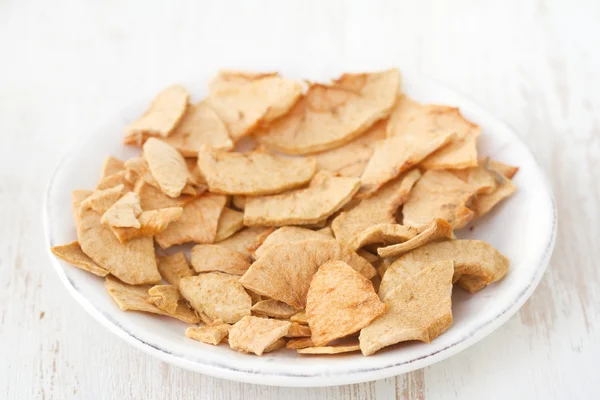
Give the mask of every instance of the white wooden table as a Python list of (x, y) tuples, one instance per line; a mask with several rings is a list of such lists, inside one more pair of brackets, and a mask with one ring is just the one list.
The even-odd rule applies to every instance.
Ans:
[[(531, 399), (598, 398), (600, 345), (600, 121), (600, 1), (566, 1), (556, 0), (484, 2), (475, 1), (299, 2), (162, 2), (13, 1), (5, 0), (0, 5), (0, 397), (8, 399), (95, 398), (117, 399), (216, 398), (278, 399), (283, 398), (429, 399), (456, 398)], [(559, 208), (559, 233), (550, 268), (539, 288), (518, 314), (491, 336), (460, 354), (428, 368), (402, 376), (364, 384), (318, 389), (290, 389), (235, 383), (182, 370), (149, 357), (107, 332), (70, 299), (49, 264), (41, 229), (41, 198), (50, 174), (66, 150), (80, 135), (86, 135), (131, 101), (193, 74), (207, 63), (232, 67), (238, 65), (276, 65), (282, 60), (318, 70), (339, 63), (355, 69), (397, 65), (402, 68), (426, 74), (462, 90), (518, 130), (549, 175)]]

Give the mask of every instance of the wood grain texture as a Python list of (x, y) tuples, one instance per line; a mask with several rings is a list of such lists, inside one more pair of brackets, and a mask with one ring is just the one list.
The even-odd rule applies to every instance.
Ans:
[[(600, 354), (600, 240), (600, 54), (596, 49), (600, 34), (600, 2), (555, 0), (487, 2), (468, 1), (272, 2), (143, 2), (17, 1), (0, 1), (0, 233), (0, 389), (7, 399), (239, 398), (256, 399), (304, 398), (361, 399), (480, 399), (534, 399), (595, 398), (600, 388), (597, 365)], [(41, 198), (51, 173), (70, 144), (89, 133), (131, 101), (194, 74), (207, 59), (224, 66), (271, 66), (283, 60), (319, 71), (340, 63), (354, 69), (398, 65), (451, 84), (515, 127), (548, 173), (558, 203), (559, 229), (556, 248), (549, 270), (537, 291), (517, 315), (488, 338), (446, 361), (406, 375), (358, 385), (312, 389), (279, 388), (236, 383), (192, 373), (148, 357), (106, 331), (71, 300), (50, 266), (41, 231)]]

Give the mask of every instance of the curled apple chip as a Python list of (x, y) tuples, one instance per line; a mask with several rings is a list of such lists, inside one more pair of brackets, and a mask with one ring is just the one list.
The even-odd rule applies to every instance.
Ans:
[(244, 214), (244, 224), (249, 226), (258, 225), (274, 226), (304, 224), (313, 224), (322, 221), (337, 211), (352, 198), (359, 188), (360, 182), (357, 178), (351, 178), (317, 175), (308, 188), (291, 191), (277, 195), (260, 197), (251, 197), (247, 198)]
[(328, 239), (322, 240), (309, 240), (297, 242), (279, 244), (272, 247), (253, 263), (246, 273), (240, 278), (240, 282), (247, 288), (257, 293), (288, 304), (298, 309), (304, 309), (306, 302), (306, 296), (312, 278), (320, 266), (331, 260), (339, 260), (345, 262), (368, 279), (372, 278), (377, 273), (372, 265), (354, 252), (344, 248), (335, 241)]
[(103, 214), (124, 195), (127, 191), (123, 184), (119, 184), (113, 187), (94, 191), (82, 201), (82, 205), (100, 214)]
[(167, 195), (174, 198), (180, 196), (187, 182), (190, 175), (185, 161), (182, 155), (174, 148), (168, 144), (155, 138), (151, 138), (143, 145), (143, 153), (150, 172), (152, 176), (156, 181), (161, 190)]
[(223, 341), (227, 337), (231, 326), (219, 320), (215, 321), (202, 327), (188, 327), (185, 332), (185, 335), (190, 338), (208, 344), (217, 345)]
[(124, 282), (133, 285), (138, 285), (159, 282), (161, 278), (157, 268), (153, 242), (152, 238), (146, 237), (137, 238), (121, 244), (109, 227), (101, 224), (101, 215), (82, 203), (75, 213), (75, 223), (77, 230), (78, 241), (83, 252), (101, 267)]
[(103, 190), (107, 189), (112, 188), (121, 184), (123, 184), (125, 188), (125, 191), (131, 191), (133, 188), (133, 182), (129, 178), (128, 171), (124, 170), (102, 178), (96, 187), (96, 190)]
[(233, 149), (233, 143), (230, 138), (228, 133), (227, 128), (215, 111), (204, 102), (200, 102), (189, 107), (186, 112), (181, 121), (167, 138), (161, 139), (176, 149), (185, 157), (195, 157), (203, 144), (207, 145), (212, 148), (227, 151)]
[(250, 309), (252, 305), (251, 299), (242, 286), (238, 281), (239, 277), (219, 272), (211, 272), (180, 279), (179, 289), (182, 296), (187, 300), (194, 309), (205, 314), (213, 320), (220, 319), (227, 323), (234, 323), (251, 313)]
[(418, 340), (428, 343), (447, 330), (452, 323), (451, 297), (452, 291), (452, 279), (454, 268), (454, 261), (446, 260), (444, 261), (426, 263), (420, 269), (402, 271), (402, 273), (392, 273), (394, 269), (401, 269), (400, 264), (393, 264), (383, 278), (379, 293), (379, 297), (389, 308), (387, 312), (368, 326), (362, 329), (359, 337), (360, 349), (365, 356), (371, 355), (380, 349), (401, 342), (411, 340)]
[(225, 205), (226, 197), (221, 195), (208, 194), (204, 194), (184, 206), (182, 215), (180, 219), (171, 223), (161, 232), (155, 236), (156, 242), (164, 249), (173, 246), (189, 242), (202, 243), (213, 243), (216, 237), (218, 224), (221, 213)]
[(159, 93), (153, 101), (143, 116), (129, 124), (125, 129), (125, 143), (134, 143), (142, 141), (145, 136), (156, 136), (167, 137), (179, 122), (188, 108), (189, 94), (181, 85), (173, 85)]
[(244, 210), (246, 201), (246, 196), (242, 196), (238, 195), (239, 196), (234, 195), (233, 197), (232, 195), (232, 203), (235, 208), (239, 210)]
[(517, 172), (518, 168), (485, 158), (487, 159), (480, 160), (478, 167), (469, 169), (477, 171), (477, 175), (484, 176), (487, 174), (486, 179), (495, 181), (491, 189), (484, 192), (480, 190), (480, 194), (476, 198), (470, 208), (476, 212), (477, 218), (486, 214), (498, 204), (515, 193), (517, 189), (510, 179)]
[(250, 227), (243, 229), (224, 240), (220, 241), (216, 244), (223, 246), (235, 251), (243, 254), (250, 258), (257, 248), (259, 248), (264, 241), (275, 229), (271, 227), (255, 226), (257, 227)]
[[(452, 260), (454, 264), (454, 281), (458, 280), (460, 286), (460, 280), (474, 282), (476, 277), (479, 282), (477, 290), (503, 278), (509, 269), (509, 260), (490, 244), (479, 240), (449, 240), (451, 241), (435, 242), (429, 243), (405, 254), (394, 262), (404, 269), (408, 268), (407, 265), (420, 266), (444, 260)], [(381, 287), (385, 288), (385, 278)], [(389, 268), (385, 276), (391, 273)]]
[(303, 90), (303, 85), (298, 81), (275, 76), (261, 76), (239, 85), (230, 84), (226, 87), (216, 88), (212, 90), (205, 101), (219, 116), (226, 126), (232, 140), (236, 142), (253, 131), (260, 124), (266, 124), (287, 113), (301, 95)]
[(209, 83), (209, 91), (212, 93), (225, 89), (237, 89), (241, 86), (248, 84), (261, 79), (270, 78), (279, 76), (278, 72), (265, 72), (267, 73), (250, 71), (230, 70), (225, 70), (221, 69), (218, 73)]
[(306, 306), (306, 312), (308, 323), (312, 333), (311, 338), (315, 346), (321, 346), (356, 332), (368, 325), (377, 317), (385, 313), (387, 306), (381, 302), (374, 290), (371, 282), (347, 264), (341, 261), (329, 261), (320, 267), (314, 275), (307, 293)]
[(121, 243), (124, 243), (134, 238), (141, 237), (151, 237), (155, 236), (166, 229), (169, 224), (179, 220), (183, 213), (183, 208), (179, 207), (171, 207), (155, 210), (143, 211), (137, 218), (140, 224), (140, 228), (128, 227), (118, 227), (110, 226), (113, 232)]
[(282, 319), (286, 319), (297, 313), (299, 311), (297, 309), (283, 302), (272, 299), (262, 300), (253, 305), (251, 309), (253, 313), (259, 314), (263, 316)]
[(222, 212), (219, 221), (216, 235), (215, 240), (217, 242), (221, 241), (231, 236), (243, 228), (243, 212), (240, 212), (227, 207), (225, 207)]
[(415, 229), (398, 224), (376, 224), (366, 229), (356, 236), (353, 247), (359, 248), (370, 244), (387, 245), (405, 242), (415, 237), (416, 233)]
[(234, 275), (243, 275), (250, 266), (250, 259), (245, 255), (222, 246), (211, 244), (201, 244), (193, 247), (191, 253), (191, 263), (195, 271), (198, 273), (214, 271), (219, 271)]
[(429, 155), (449, 143), (455, 136), (455, 131), (446, 129), (426, 131), (407, 131), (391, 137), (377, 143), (375, 150), (366, 167), (361, 177), (361, 188), (359, 193), (360, 197), (369, 197), (386, 183), (418, 164)]
[(254, 196), (280, 193), (286, 190), (295, 188), (305, 184), (312, 178), (316, 171), (316, 162), (314, 158), (287, 158), (270, 154), (266, 152), (257, 151), (245, 153), (234, 153), (215, 150), (205, 146), (198, 152), (198, 166), (206, 180), (211, 192), (235, 195), (250, 195)]
[(307, 348), (315, 346), (314, 345), (310, 337), (302, 337), (298, 338), (293, 338), (288, 341), (286, 345), (287, 350), (288, 349), (300, 349)]
[(72, 265), (83, 270), (90, 272), (95, 275), (102, 277), (106, 276), (110, 272), (99, 266), (89, 257), (83, 252), (78, 242), (75, 241), (64, 245), (54, 246), (50, 249), (55, 256)]
[(517, 188), (507, 177), (505, 182), (497, 185), (495, 190), (491, 193), (478, 196), (471, 207), (476, 213), (478, 218), (489, 212), (498, 204), (516, 192)]
[(384, 71), (371, 73), (345, 74), (331, 84), (312, 84), (305, 95), (293, 106), (289, 113), (256, 132), (257, 140), (269, 147), (288, 154), (307, 154), (323, 151), (340, 146), (351, 141), (363, 133), (376, 122), (387, 117), (396, 100), (400, 84), (400, 73), (396, 68)]
[(229, 343), (231, 348), (238, 351), (246, 353), (253, 353), (260, 356), (268, 349), (274, 349), (271, 346), (275, 345), (282, 338), (286, 335), (291, 325), (290, 322), (251, 316), (246, 316), (232, 326), (229, 332)]
[(328, 238), (333, 239), (333, 237), (322, 233), (301, 227), (291, 226), (283, 226), (274, 231), (268, 236), (266, 238), (259, 248), (257, 248), (255, 252), (256, 258), (260, 258), (266, 251), (275, 245), (283, 243), (287, 243), (313, 239), (322, 239)]
[(104, 161), (101, 172), (101, 179), (102, 179), (122, 171), (125, 169), (124, 162), (121, 160), (113, 156), (107, 156)]
[(470, 184), (458, 178), (450, 172), (446, 171), (429, 170), (424, 173), (422, 177), (415, 185), (402, 209), (403, 217), (403, 225), (410, 226), (420, 229), (427, 225), (436, 218), (443, 219), (450, 223), (455, 230), (464, 226), (475, 216), (475, 212), (468, 207), (476, 196), (480, 186)]
[(309, 326), (305, 324), (301, 324), (297, 322), (292, 322), (292, 323), (286, 335), (286, 337), (290, 338), (305, 337), (311, 337), (311, 331)]
[(318, 169), (332, 172), (335, 175), (349, 177), (360, 177), (362, 174), (373, 153), (377, 141), (385, 138), (385, 128), (388, 120), (381, 120), (373, 125), (369, 130), (352, 141), (339, 147), (315, 154), (317, 162)]
[(147, 293), (152, 286), (146, 285), (128, 285), (111, 276), (107, 276), (105, 280), (105, 288), (109, 294), (117, 304), (122, 311), (139, 311), (169, 316), (190, 324), (194, 324), (200, 321), (198, 315), (182, 301), (178, 303), (177, 307), (173, 313), (168, 312), (148, 302), (148, 300), (151, 296)]
[(176, 198), (169, 197), (160, 190), (140, 178), (136, 183), (133, 189), (139, 195), (141, 208), (145, 211), (174, 207), (182, 207), (194, 200), (196, 196), (188, 195), (182, 195)]
[(450, 130), (456, 133), (455, 137), (446, 145), (422, 161), (421, 165), (427, 169), (445, 169), (454, 168), (458, 169), (477, 166), (477, 141), (481, 131), (478, 126), (465, 119), (457, 108), (437, 105), (423, 105), (416, 102), (403, 95), (396, 104), (391, 114), (387, 128), (388, 137), (400, 136), (407, 132), (427, 132), (439, 130)]
[(152, 287), (148, 290), (149, 298), (147, 299), (148, 303), (155, 305), (158, 308), (171, 314), (175, 314), (181, 296), (177, 287), (170, 285), (157, 285)]
[(101, 221), (102, 223), (111, 227), (125, 227), (138, 228), (142, 227), (138, 218), (142, 211), (140, 204), (140, 199), (138, 194), (134, 192), (128, 192), (114, 203), (102, 216)]
[(334, 219), (331, 226), (337, 240), (345, 246), (351, 248), (357, 248), (358, 244), (360, 240), (359, 236), (367, 229), (376, 224), (397, 224), (395, 216), (398, 207), (403, 204), (408, 197), (412, 188), (421, 176), (420, 172), (415, 169), (405, 173), (401, 176), (387, 184), (371, 197), (364, 199), (352, 209), (343, 212)]
[(158, 255), (157, 258), (158, 269), (161, 276), (165, 280), (170, 284), (177, 288), (179, 287), (179, 283), (182, 278), (193, 276), (194, 274), (188, 263), (184, 253), (176, 253), (172, 255)]
[(357, 342), (356, 344), (338, 344), (329, 346), (315, 347), (308, 347), (296, 349), (299, 354), (313, 354), (317, 355), (330, 354), (336, 354), (349, 352), (360, 351), (360, 346)]
[(303, 310), (294, 315), (290, 317), (290, 321), (299, 323), (300, 324), (306, 325), (309, 323), (308, 322), (305, 311)]
[(440, 219), (435, 219), (417, 235), (403, 242), (384, 247), (380, 247), (377, 251), (380, 257), (398, 257), (405, 253), (431, 242), (442, 239), (452, 239), (454, 238), (452, 226), (444, 220)]

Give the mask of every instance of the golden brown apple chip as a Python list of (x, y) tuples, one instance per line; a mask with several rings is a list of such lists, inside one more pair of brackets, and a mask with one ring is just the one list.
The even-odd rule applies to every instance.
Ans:
[(209, 91), (212, 93), (225, 89), (238, 89), (239, 87), (257, 80), (268, 78), (276, 77), (280, 74), (276, 72), (268, 72), (266, 73), (250, 71), (226, 70), (220, 70), (216, 77), (209, 82)]
[(103, 163), (101, 174), (101, 179), (102, 179), (122, 171), (125, 169), (124, 162), (121, 160), (113, 156), (108, 156)]
[(392, 265), (383, 278), (379, 294), (380, 298), (389, 308), (385, 314), (377, 319), (370, 325), (362, 329), (359, 338), (361, 351), (366, 356), (370, 355), (382, 348), (397, 343), (410, 340), (418, 340), (428, 343), (447, 330), (452, 323), (451, 298), (452, 290), (453, 262), (449, 260), (424, 264), (422, 269), (415, 271), (405, 271), (401, 274), (391, 273), (393, 269), (398, 268), (397, 264)]
[(507, 177), (504, 183), (498, 184), (493, 193), (480, 195), (475, 199), (474, 203), (471, 207), (476, 213), (478, 218), (488, 213), (493, 208), (503, 200), (509, 197), (517, 191), (516, 187)]
[(103, 190), (107, 189), (112, 188), (121, 184), (123, 184), (125, 188), (125, 191), (130, 191), (133, 189), (133, 185), (130, 181), (127, 176), (127, 171), (120, 171), (116, 173), (102, 178), (98, 184), (95, 190)]
[(403, 208), (403, 225), (422, 228), (436, 218), (444, 219), (456, 229), (463, 228), (476, 214), (468, 207), (476, 195), (479, 187), (463, 181), (447, 171), (428, 170), (424, 173), (422, 178), (417, 182)]
[(208, 106), (204, 101), (189, 107), (181, 121), (173, 131), (167, 138), (162, 139), (180, 152), (184, 157), (196, 157), (201, 145), (206, 144), (213, 148), (223, 150), (231, 150), (233, 147), (233, 143), (230, 138), (226, 127), (215, 111)]
[(148, 303), (152, 304), (164, 311), (168, 312), (170, 314), (175, 314), (179, 301), (181, 297), (179, 291), (176, 286), (168, 285), (157, 285), (152, 287), (148, 290), (149, 298), (147, 299)]
[(205, 101), (219, 116), (225, 124), (232, 139), (236, 142), (253, 131), (260, 123), (268, 123), (287, 113), (302, 94), (303, 86), (300, 82), (275, 76), (253, 79), (249, 82), (239, 85), (230, 85), (225, 88), (219, 88), (211, 91), (208, 97)]
[[(407, 265), (413, 265), (420, 266), (444, 260), (452, 260), (455, 264), (454, 280), (461, 278), (472, 281), (475, 277), (481, 280), (480, 289), (504, 277), (508, 270), (510, 261), (491, 245), (485, 242), (477, 240), (452, 240), (449, 241), (429, 243), (401, 256), (394, 264), (398, 264), (405, 270)], [(388, 270), (385, 276), (391, 272)], [(382, 282), (382, 289), (384, 286), (384, 282)]]
[(296, 322), (300, 324), (306, 325), (309, 323), (308, 322), (305, 311), (303, 310), (294, 315), (290, 317), (290, 319), (292, 322)]
[(360, 347), (359, 342), (355, 344), (342, 344), (329, 346), (317, 347), (308, 347), (296, 350), (300, 354), (314, 354), (318, 355), (329, 354), (336, 354), (349, 352), (360, 351)]
[(287, 334), (286, 333), (286, 337), (292, 338), (303, 337), (311, 337), (311, 332), (310, 327), (304, 324), (300, 324), (297, 322), (292, 322)]
[(380, 257), (398, 257), (405, 253), (431, 242), (441, 239), (450, 239), (454, 238), (452, 226), (444, 220), (440, 219), (435, 219), (421, 232), (417, 235), (406, 241), (388, 246), (384, 247), (380, 247), (377, 251)]
[(489, 169), (490, 168), (496, 171), (497, 171), (509, 179), (512, 179), (519, 169), (519, 167), (512, 166), (498, 161), (492, 160), (488, 160)]
[(250, 266), (250, 259), (245, 255), (219, 245), (209, 244), (201, 244), (193, 247), (191, 254), (191, 263), (194, 269), (197, 273), (215, 271), (219, 271), (234, 275), (243, 275)]
[(82, 205), (100, 214), (104, 214), (110, 207), (126, 193), (126, 190), (123, 184), (120, 184), (113, 187), (106, 189), (101, 190), (97, 190), (93, 192), (86, 198), (82, 201)]
[(126, 227), (110, 227), (121, 243), (124, 243), (134, 238), (146, 236), (151, 237), (156, 235), (165, 230), (170, 223), (177, 221), (180, 219), (183, 213), (183, 208), (179, 207), (172, 207), (155, 210), (144, 211), (138, 216), (138, 220), (140, 223), (140, 228)]
[(331, 84), (312, 84), (306, 93), (287, 114), (263, 128), (259, 129), (255, 135), (259, 141), (269, 147), (288, 154), (308, 154), (327, 150), (348, 143), (363, 133), (376, 122), (388, 116), (398, 94), (401, 76), (396, 68), (380, 72), (356, 74), (345, 74)]
[(183, 302), (179, 303), (174, 313), (167, 312), (148, 302), (149, 297), (148, 290), (152, 287), (148, 285), (128, 285), (111, 276), (107, 276), (105, 282), (105, 287), (109, 294), (117, 304), (122, 311), (139, 311), (169, 316), (190, 324), (194, 324), (199, 322), (199, 318), (194, 311)]
[(124, 244), (120, 243), (112, 232), (110, 228), (101, 224), (101, 215), (82, 203), (76, 214), (75, 224), (77, 229), (78, 241), (83, 252), (87, 255), (102, 268), (108, 271), (124, 282), (135, 285), (159, 282), (161, 278), (158, 272), (155, 257), (153, 239), (145, 237), (134, 239)]
[(98, 276), (103, 277), (110, 273), (105, 269), (100, 267), (89, 257), (82, 251), (79, 242), (75, 241), (68, 244), (52, 247), (51, 250), (54, 255), (73, 266), (92, 273)]
[(161, 276), (170, 284), (177, 288), (179, 287), (179, 283), (182, 278), (193, 276), (194, 274), (188, 263), (184, 253), (176, 253), (172, 255), (157, 256), (158, 269)]
[(306, 312), (308, 321), (312, 334), (311, 338), (315, 346), (321, 346), (358, 331), (368, 325), (376, 318), (384, 313), (387, 307), (380, 300), (374, 290), (371, 282), (347, 264), (341, 261), (329, 261), (320, 267), (313, 277), (308, 290), (306, 304)]
[(328, 239), (324, 240), (309, 240), (276, 245), (264, 253), (258, 260), (254, 262), (245, 274), (240, 278), (240, 282), (247, 288), (267, 297), (284, 302), (298, 309), (304, 309), (306, 301), (306, 296), (312, 277), (320, 266), (331, 260), (339, 260), (345, 262), (369, 279), (377, 274), (371, 264), (354, 252), (343, 248), (335, 241)]
[(145, 113), (142, 117), (128, 125), (125, 129), (125, 143), (133, 143), (143, 140), (143, 136), (158, 136), (167, 137), (179, 122), (187, 110), (189, 98), (189, 94), (181, 85), (173, 85), (159, 93)]
[(227, 337), (229, 330), (231, 326), (221, 321), (216, 321), (211, 324), (200, 327), (188, 327), (185, 332), (185, 335), (190, 338), (208, 344), (217, 345)]
[(421, 176), (420, 172), (415, 169), (407, 172), (395, 180), (389, 183), (371, 197), (364, 199), (357, 205), (349, 211), (344, 211), (334, 219), (331, 226), (337, 240), (348, 248), (357, 248), (359, 235), (365, 230), (376, 224), (396, 224), (397, 222), (395, 217), (396, 211), (400, 205), (402, 205), (407, 198), (413, 186)]
[(198, 165), (212, 192), (236, 195), (261, 195), (274, 194), (303, 185), (311, 179), (316, 171), (316, 162), (314, 158), (287, 158), (263, 152), (233, 153), (214, 150), (204, 146), (198, 154)]
[(88, 190), (72, 190), (72, 208), (73, 218), (76, 223), (79, 213), (79, 209), (84, 201), (94, 193), (94, 191)]
[(465, 168), (477, 165), (477, 140), (480, 134), (480, 128), (463, 117), (457, 108), (437, 105), (422, 105), (417, 103), (405, 96), (401, 96), (391, 114), (387, 129), (388, 137), (398, 136), (408, 132), (428, 132), (438, 130), (450, 130), (456, 133), (455, 138), (447, 145), (425, 159), (421, 164), (427, 169)]
[(240, 212), (227, 207), (225, 207), (222, 212), (219, 221), (216, 235), (215, 240), (217, 242), (221, 241), (231, 236), (235, 233), (243, 228), (243, 212)]
[(260, 301), (253, 305), (251, 309), (254, 313), (259, 314), (263, 316), (284, 319), (290, 318), (291, 316), (296, 314), (298, 310), (291, 306), (285, 303), (273, 299), (269, 299)]
[(358, 248), (371, 244), (386, 245), (404, 242), (409, 240), (415, 237), (417, 231), (413, 228), (407, 227), (397, 224), (376, 224), (366, 229), (356, 236), (355, 242), (352, 244)]
[(183, 207), (183, 213), (180, 219), (168, 225), (167, 228), (155, 236), (156, 242), (164, 249), (173, 246), (189, 242), (202, 243), (213, 243), (216, 237), (218, 222), (226, 201), (226, 197), (221, 195), (208, 194), (204, 194)]
[(269, 249), (275, 245), (283, 243), (287, 243), (312, 239), (319, 239), (323, 240), (327, 238), (334, 239), (330, 236), (324, 235), (318, 231), (314, 231), (306, 228), (291, 226), (284, 226), (277, 229), (266, 238), (259, 248), (257, 248), (255, 252), (256, 258), (260, 257)]
[(244, 210), (246, 201), (246, 196), (232, 196), (232, 202), (234, 207), (239, 210)]
[[(478, 196), (469, 207), (476, 212), (478, 218), (488, 213), (489, 211), (503, 200), (515, 193), (517, 189), (510, 179), (510, 176), (514, 176), (518, 168), (497, 162), (487, 158), (480, 161), (478, 167), (470, 168), (466, 170), (467, 176), (460, 175), (462, 171), (453, 171), (453, 173), (472, 184), (478, 184), (482, 185), (481, 181), (485, 180), (492, 181), (488, 190), (480, 190)], [(478, 177), (480, 181), (476, 181), (474, 177)]]
[(246, 353), (253, 353), (260, 356), (273, 344), (286, 335), (291, 324), (290, 322), (251, 316), (246, 316), (232, 326), (229, 332), (229, 343), (231, 348), (238, 351)]
[(244, 224), (249, 226), (256, 225), (277, 226), (299, 224), (312, 224), (322, 221), (337, 211), (352, 198), (358, 190), (360, 182), (357, 178), (336, 177), (318, 175), (314, 178), (318, 181), (305, 189), (300, 189), (277, 195), (260, 197), (251, 197), (247, 198), (244, 214)]
[(314, 155), (316, 156), (318, 169), (332, 172), (334, 175), (350, 177), (360, 177), (362, 174), (373, 153), (377, 141), (385, 138), (385, 128), (388, 120), (383, 120), (376, 123), (366, 132), (352, 141), (346, 144)]
[(138, 194), (134, 192), (128, 192), (118, 200), (102, 215), (101, 222), (106, 225), (113, 227), (134, 228), (138, 228), (142, 227), (138, 218), (142, 211), (140, 204), (140, 199)]
[(182, 155), (174, 148), (168, 144), (160, 140), (151, 137), (143, 146), (143, 152), (145, 160), (147, 161), (149, 170), (163, 192), (170, 197), (179, 197), (187, 182), (190, 175), (185, 161)]
[(430, 154), (449, 143), (455, 136), (454, 130), (434, 130), (432, 131), (408, 131), (379, 142), (361, 177), (361, 182), (360, 197), (368, 197), (378, 190), (383, 185), (416, 165), (424, 159)]
[(252, 305), (250, 296), (245, 292), (244, 288), (238, 281), (239, 277), (219, 272), (208, 272), (196, 276), (184, 278), (180, 280), (179, 288), (182, 296), (188, 301), (194, 309), (205, 314), (213, 320), (220, 319), (227, 323), (235, 323), (245, 316), (250, 315), (250, 309)]
[(280, 338), (271, 345), (266, 348), (263, 353), (266, 353), (274, 351), (285, 347), (287, 342), (286, 339), (282, 338)]
[(216, 244), (223, 246), (235, 251), (243, 254), (251, 258), (254, 252), (275, 229), (276, 228), (257, 226), (255, 227), (251, 227), (245, 228), (224, 240), (220, 241)]
[(290, 339), (286, 345), (287, 350), (288, 349), (300, 349), (312, 347), (314, 346), (310, 337), (302, 337), (300, 338), (296, 338)]
[(183, 207), (187, 204), (195, 199), (195, 196), (187, 195), (182, 195), (176, 198), (172, 198), (166, 195), (159, 189), (149, 184), (143, 180), (138, 180), (133, 190), (139, 195), (141, 208), (145, 211), (175, 207)]

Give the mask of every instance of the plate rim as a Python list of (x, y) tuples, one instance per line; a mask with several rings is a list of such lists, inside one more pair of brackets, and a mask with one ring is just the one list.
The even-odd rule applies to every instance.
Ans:
[[(550, 201), (551, 227), (544, 249), (537, 260), (534, 273), (530, 281), (512, 302), (493, 317), (486, 320), (472, 329), (470, 333), (442, 349), (414, 358), (389, 365), (348, 372), (331, 373), (327, 375), (306, 373), (302, 374), (288, 372), (270, 373), (257, 370), (243, 370), (209, 362), (203, 363), (186, 359), (144, 341), (128, 331), (108, 315), (99, 310), (77, 289), (76, 285), (68, 276), (58, 260), (52, 253), (50, 249), (54, 242), (50, 229), (49, 199), (55, 179), (62, 170), (64, 164), (92, 137), (97, 135), (103, 125), (77, 140), (60, 160), (52, 173), (45, 190), (42, 205), (42, 211), (46, 250), (52, 265), (69, 294), (97, 321), (107, 329), (134, 347), (165, 362), (193, 371), (220, 378), (249, 383), (273, 386), (300, 387), (323, 387), (371, 381), (405, 373), (433, 364), (455, 355), (483, 339), (501, 326), (520, 309), (525, 302), (535, 291), (546, 271), (556, 242), (558, 220), (556, 201), (545, 171), (541, 167), (536, 157), (512, 126), (489, 112), (485, 108), (459, 90), (426, 75), (410, 73), (411, 79), (432, 83), (458, 95), (479, 113), (501, 125), (509, 132), (513, 140), (519, 143), (529, 154), (542, 179), (540, 183)], [(335, 378), (333, 383), (328, 378)]]

